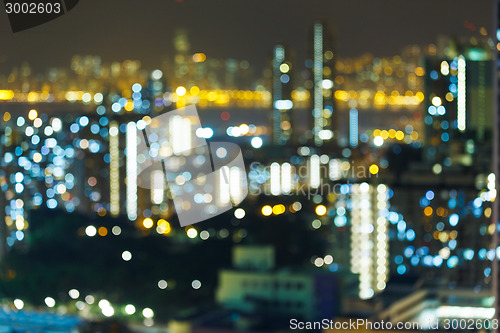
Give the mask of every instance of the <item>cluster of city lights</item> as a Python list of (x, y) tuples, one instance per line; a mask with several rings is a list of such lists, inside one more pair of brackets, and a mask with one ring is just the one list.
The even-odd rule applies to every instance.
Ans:
[[(261, 212), (263, 216), (280, 215), (285, 213), (286, 209), (285, 205), (281, 204), (278, 204), (273, 206), (267, 205), (266, 205), (261, 208)], [(292, 204), (288, 207), (289, 212), (294, 213), (298, 212), (302, 209), (302, 205), (301, 203), (297, 201)]]
[[(91, 310), (99, 309), (99, 311), (103, 317), (108, 317), (121, 316), (125, 317), (140, 314), (143, 320), (144, 326), (152, 326), (154, 323), (154, 311), (150, 308), (144, 308), (138, 314), (136, 307), (131, 304), (120, 306), (113, 304), (107, 299), (99, 299), (95, 296), (90, 294), (83, 297), (78, 289), (72, 289), (68, 291), (69, 300), (68, 299), (59, 302), (54, 298), (49, 296), (44, 299), (44, 302), (48, 309), (52, 309), (57, 308), (58, 304), (61, 308), (65, 308), (69, 302), (77, 309), (84, 318), (94, 318), (96, 312)], [(23, 300), (19, 299), (15, 299), (11, 302), (16, 310), (26, 310), (27, 307), (33, 308), (33, 306), (27, 306)], [(196, 288), (193, 285), (193, 289), (200, 289)]]
[[(483, 217), (488, 220), (491, 216), (492, 208), (484, 205), (496, 197), (495, 174), (489, 174), (486, 178), (487, 185), (485, 190), (481, 190), (478, 195), (468, 204), (459, 203), (463, 199), (463, 194), (455, 190), (440, 192), (429, 190), (421, 197), (420, 202), (424, 218), (424, 228), (425, 234), (423, 239), (428, 241), (433, 239), (439, 243), (432, 254), (432, 247), (426, 246), (417, 247), (412, 245), (406, 246), (402, 254), (395, 257), (394, 261), (397, 266), (397, 273), (402, 275), (408, 273), (411, 267), (420, 265), (427, 268), (432, 267), (438, 268), (444, 266), (452, 269), (476, 258), (481, 261), (492, 261), (496, 258), (500, 258), (500, 246), (496, 249), (482, 247), (479, 251), (469, 247), (465, 247), (467, 242), (459, 241), (460, 225), (470, 218), (479, 219)], [(401, 215), (391, 211), (388, 217), (391, 224), (396, 225), (398, 231), (397, 236), (398, 240), (412, 242), (416, 237), (415, 230), (411, 229), (403, 219)], [(492, 235), (495, 231), (495, 224), (486, 224), (478, 228), (481, 235)], [(491, 275), (491, 267), (486, 266), (482, 273), (486, 279)], [(446, 206), (432, 205), (436, 201), (447, 197)], [(460, 209), (463, 205), (467, 209)]]
[[(334, 96), (337, 101), (356, 105), (357, 107), (366, 108), (373, 106), (380, 108), (388, 105), (391, 106), (398, 106), (415, 107), (420, 105), (424, 99), (424, 94), (420, 92), (413, 93), (410, 89), (403, 94), (400, 94), (399, 91), (393, 91), (388, 95), (382, 91), (373, 92), (369, 90), (354, 91), (336, 90)], [(355, 100), (355, 104), (351, 102)]]
[(405, 131), (397, 130), (393, 129), (385, 130), (375, 129), (372, 134), (373, 136), (373, 141), (374, 145), (379, 147), (383, 145), (387, 141), (391, 141), (395, 142), (402, 141), (406, 143), (410, 143), (419, 139), (418, 131), (415, 131), (411, 125), (408, 125), (405, 129)]

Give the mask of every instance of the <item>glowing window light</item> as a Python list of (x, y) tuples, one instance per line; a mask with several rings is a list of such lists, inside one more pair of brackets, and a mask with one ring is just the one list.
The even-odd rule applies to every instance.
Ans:
[(154, 170), (151, 174), (151, 184), (152, 182), (151, 191), (151, 200), (153, 204), (160, 204), (163, 202), (164, 198), (164, 176), (162, 171), (160, 170)]
[[(273, 69), (273, 100), (278, 101), (282, 99), (282, 83), (279, 78), (281, 76), (281, 72), (280, 67), (285, 59), (285, 48), (281, 45), (277, 45), (274, 50)], [(281, 110), (276, 108), (276, 103), (273, 103), (274, 108), (273, 111), (273, 141), (276, 143), (282, 143), (283, 141), (282, 130), (281, 125), (282, 117)]]
[(274, 206), (273, 206), (272, 210), (273, 214), (278, 215), (285, 213), (286, 209), (284, 205), (283, 204), (279, 204)]
[(331, 159), (329, 162), (329, 176), (330, 180), (334, 180), (332, 181), (339, 180), (341, 177), (341, 168), (340, 161), (337, 159)]
[(333, 131), (329, 130), (321, 130), (319, 134), (319, 137), (323, 140), (329, 140), (333, 138)]
[(19, 310), (22, 310), (24, 307), (24, 303), (23, 301), (19, 299), (15, 299), (13, 302), (15, 307)]
[(150, 218), (145, 218), (143, 221), (143, 226), (147, 229), (149, 229), (153, 227), (154, 223), (154, 221)]
[(497, 195), (496, 185), (495, 180), (495, 175), (496, 174), (492, 173), (488, 175), (487, 180), (488, 180), (487, 187), (489, 191), (486, 194), (486, 200), (488, 200), (492, 202), (494, 201)]
[(458, 56), (458, 73), (457, 78), (458, 76), (457, 91), (457, 126), (460, 131), (465, 131), (466, 127), (466, 62), (464, 56)]
[(262, 147), (263, 143), (263, 140), (259, 137), (255, 137), (251, 139), (251, 143), (252, 147), (257, 149), (261, 147)]
[(323, 111), (324, 107), (323, 102), (323, 90), (322, 86), (323, 78), (323, 25), (317, 22), (314, 26), (314, 58), (313, 63), (314, 85), (314, 108), (313, 112), (314, 118), (314, 131), (313, 129), (315, 145), (321, 145), (323, 141), (319, 136), (320, 131), (323, 129)]
[(229, 203), (230, 201), (230, 195), (229, 174), (229, 168), (226, 166), (224, 166), (220, 168), (219, 173), (219, 202), (221, 205), (225, 205)]
[(192, 147), (192, 141), (191, 143), (192, 138), (191, 127), (191, 123), (190, 119), (187, 118), (183, 118), (182, 127), (182, 138), (183, 148), (187, 153)]
[(132, 255), (131, 252), (127, 251), (123, 251), (122, 254), (122, 259), (125, 261), (130, 261), (132, 259)]
[(44, 301), (45, 301), (45, 303), (49, 308), (53, 308), (55, 306), (56, 302), (52, 297), (46, 297)]
[(442, 105), (442, 101), (440, 97), (436, 96), (432, 98), (432, 101), (431, 101), (434, 106), (437, 107)]
[(290, 164), (288, 163), (284, 163), (281, 167), (281, 189), (284, 194), (289, 194), (292, 188), (292, 168)]
[(8, 100), (13, 99), (15, 94), (14, 93), (12, 90), (0, 90), (0, 100)]
[(384, 141), (383, 137), (381, 136), (376, 136), (373, 141), (373, 142), (375, 145), (375, 146), (379, 147), (383, 145)]
[(318, 205), (315, 209), (315, 213), (319, 216), (324, 216), (327, 212), (327, 208), (323, 205)]
[(475, 307), (471, 307), (449, 306), (442, 306), (437, 309), (437, 316), (441, 318), (457, 318), (490, 319), (494, 317), (495, 312), (495, 308)]
[(442, 61), (441, 66), (441, 73), (446, 76), (447, 75), (449, 74), (449, 65), (446, 61)]
[(189, 118), (185, 118), (180, 116), (174, 116), (169, 123), (171, 136), (172, 147), (174, 154), (178, 155), (182, 153), (188, 154), (192, 147), (192, 143), (191, 122)]
[(290, 100), (278, 100), (274, 102), (275, 109), (280, 110), (289, 110), (293, 108), (293, 102)]
[(267, 205), (265, 206), (263, 206), (261, 211), (264, 216), (268, 216), (272, 214), (273, 211), (271, 206)]
[(310, 186), (313, 188), (318, 188), (320, 185), (321, 180), (320, 179), (320, 159), (318, 155), (312, 155), (310, 159)]
[[(388, 261), (389, 253), (388, 248), (389, 244), (388, 229), (388, 222), (386, 218), (382, 216), (378, 216), (374, 235), (374, 239), (376, 243), (376, 275), (377, 283), (374, 287), (379, 291), (385, 289), (389, 271), (389, 259)], [(379, 211), (388, 208), (388, 188), (383, 184), (377, 185), (377, 208)]]
[(289, 65), (284, 63), (285, 64), (281, 64), (279, 68), (282, 73), (286, 73), (288, 72), (290, 68)]
[(110, 123), (109, 135), (110, 153), (110, 211), (113, 216), (118, 216), (120, 212), (120, 194), (119, 177), (120, 179), (119, 170), (119, 136), (118, 123), (114, 121)]
[(37, 110), (33, 109), (29, 111), (28, 118), (33, 121), (38, 117), (38, 115)]
[(125, 310), (126, 314), (131, 315), (133, 315), (136, 311), (136, 310), (135, 306), (134, 306), (130, 304), (128, 304), (127, 306), (126, 304)]
[(90, 237), (92, 237), (96, 235), (97, 233), (97, 229), (93, 226), (87, 226), (85, 230), (86, 235)]
[(238, 219), (243, 219), (246, 214), (244, 209), (240, 208), (239, 208), (234, 211), (234, 216)]
[(194, 228), (189, 228), (186, 233), (187, 233), (187, 236), (191, 239), (193, 239), (197, 237), (198, 233), (196, 229)]
[(365, 299), (369, 298), (373, 295), (372, 282), (372, 276), (371, 272), (373, 260), (372, 256), (373, 256), (372, 242), (368, 231), (372, 223), (370, 201), (370, 196), (368, 192), (365, 188), (366, 182), (360, 185), (361, 194), (360, 197), (360, 231), (360, 248), (361, 252), (360, 269), (360, 297)]
[(371, 166), (370, 164), (369, 171), (370, 173), (374, 175), (378, 173), (379, 172), (379, 168), (376, 164), (372, 164)]
[(183, 96), (185, 95), (187, 91), (185, 87), (181, 86), (180, 86), (176, 88), (176, 94), (179, 96)]
[(276, 196), (280, 194), (281, 194), (280, 173), (280, 165), (275, 162), (271, 164), (270, 169), (270, 186), (271, 194)]
[[(376, 263), (378, 258), (374, 256), (380, 254), (376, 252), (374, 236), (373, 213), (374, 208), (371, 205), (372, 187), (366, 183), (356, 184), (352, 186), (352, 204), (351, 221), (352, 225), (351, 242), (351, 269), (353, 273), (359, 274), (359, 296), (363, 299), (371, 298), (374, 294), (374, 288), (378, 287), (385, 287), (385, 282), (380, 279), (376, 279), (378, 275)], [(385, 264), (381, 259), (379, 264)]]
[(230, 178), (229, 176), (230, 186), (229, 190), (230, 192), (230, 196), (233, 201), (238, 203), (241, 202), (242, 198), (241, 176), (241, 172), (239, 168), (234, 166), (230, 168)]
[(356, 147), (358, 144), (358, 110), (354, 108), (350, 110), (349, 115), (349, 141), (351, 146)]
[(137, 130), (135, 122), (130, 122), (127, 124), (126, 141), (127, 148), (126, 165), (126, 177), (127, 181), (126, 188), (127, 195), (126, 200), (127, 200), (126, 205), (127, 215), (130, 220), (136, 220), (137, 216)]
[(152, 310), (149, 308), (145, 308), (144, 310), (143, 308), (142, 315), (146, 318), (153, 318), (154, 314), (153, 310)]
[(332, 89), (333, 87), (333, 81), (329, 79), (324, 79), (321, 84), (323, 89)]
[(352, 227), (351, 240), (351, 271), (355, 274), (359, 274), (360, 270), (360, 256), (361, 252), (360, 250), (359, 241), (360, 217), (358, 204), (359, 200), (359, 196), (356, 190), (357, 185), (353, 187), (352, 202), (352, 208), (351, 223)]

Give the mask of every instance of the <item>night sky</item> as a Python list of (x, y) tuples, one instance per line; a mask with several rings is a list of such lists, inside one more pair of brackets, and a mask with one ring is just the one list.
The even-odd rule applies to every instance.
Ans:
[(465, 28), (464, 21), (470, 21), (478, 27), (485, 26), (492, 35), (493, 7), (491, 0), (472, 1), (468, 0), (399, 0), (244, 0), (122, 0), (118, 1), (102, 0), (81, 0), (77, 7), (65, 15), (44, 25), (16, 34), (11, 33), (5, 12), (0, 12), (0, 73), (9, 73), (12, 66), (27, 61), (38, 71), (50, 66), (68, 67), (72, 54), (87, 54), (100, 55), (105, 62), (128, 59), (137, 59), (143, 61), (143, 67), (152, 68), (159, 66), (163, 56), (172, 54), (172, 37), (176, 28), (187, 28), (193, 52), (204, 52), (210, 57), (244, 59), (260, 67), (265, 64), (275, 43), (284, 42), (297, 50), (297, 58), (303, 60), (306, 54), (310, 27), (316, 18), (326, 19), (336, 30), (338, 38), (338, 50), (341, 56), (359, 55), (369, 51), (377, 55), (394, 55), (407, 44), (424, 44), (434, 42), (439, 34), (452, 36), (475, 34)]

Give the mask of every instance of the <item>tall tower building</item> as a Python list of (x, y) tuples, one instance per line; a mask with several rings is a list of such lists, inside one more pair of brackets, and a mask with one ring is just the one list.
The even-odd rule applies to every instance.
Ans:
[(312, 71), (313, 85), (312, 91), (313, 111), (313, 131), (314, 143), (319, 146), (325, 141), (333, 138), (334, 125), (332, 121), (334, 109), (334, 69), (335, 71), (334, 60), (335, 56), (331, 38), (325, 23), (317, 21), (313, 27)]
[(187, 32), (184, 30), (178, 30), (175, 35), (174, 40), (174, 46), (176, 53), (174, 61), (175, 67), (175, 79), (181, 79), (185, 77), (189, 74), (189, 70), (190, 56), (189, 57), (190, 45), (188, 39)]
[[(354, 184), (341, 184), (340, 192), (335, 203), (335, 215), (333, 219), (332, 240), (330, 250), (334, 260), (334, 264), (330, 269), (353, 273), (357, 278), (358, 296), (363, 299), (369, 299), (386, 288), (386, 284), (389, 278), (390, 256), (389, 246), (390, 232), (390, 226), (387, 218), (390, 206), (390, 196), (391, 190), (384, 184), (369, 184), (365, 182)], [(340, 161), (331, 159), (332, 168)], [(334, 179), (338, 177), (329, 177)]]
[(290, 111), (293, 107), (293, 103), (291, 98), (292, 88), (292, 64), (290, 60), (289, 50), (283, 45), (276, 45), (273, 52), (272, 90), (273, 110), (272, 116), (273, 132), (273, 142), (276, 144), (285, 144), (290, 141), (292, 132), (291, 117)]
[(468, 91), (468, 104), (471, 110), (469, 120), (470, 126), (474, 133), (474, 139), (478, 142), (488, 141), (492, 138), (493, 110), (493, 82), (494, 78), (493, 74), (494, 62), (493, 60), (480, 60), (476, 61), (469, 61), (469, 66), (467, 87)]
[(380, 183), (377, 187), (364, 183), (352, 185), (351, 232), (351, 271), (356, 274), (359, 274), (359, 296), (363, 299), (371, 298), (376, 293), (385, 289), (389, 273), (389, 255), (388, 244), (389, 240), (388, 227), (388, 222), (383, 212), (389, 208), (388, 197), (388, 187)]
[[(143, 100), (142, 105), (143, 109), (145, 108), (145, 112), (152, 116), (156, 116), (163, 111), (164, 107), (163, 95), (167, 90), (167, 81), (164, 72), (156, 68), (152, 73), (144, 89), (142, 89), (141, 94), (142, 99), (147, 101), (145, 105)], [(138, 97), (140, 95), (137, 93), (133, 94)]]
[[(452, 152), (456, 161), (459, 154), (473, 155), (478, 149), (488, 148), (483, 144), (488, 142), (492, 134), (493, 96), (493, 77), (492, 72), (493, 62), (485, 49), (464, 45), (459, 48), (461, 53), (452, 54), (452, 59), (446, 59), (435, 57), (426, 59), (425, 72), (425, 103), (426, 112), (424, 119), (426, 126), (426, 155), (429, 160), (441, 163), (444, 158), (449, 157)], [(473, 162), (469, 160), (460, 159), (467, 165)]]
[(351, 147), (356, 147), (358, 144), (359, 133), (358, 118), (358, 111), (356, 108), (352, 108), (349, 112), (349, 143)]
[[(465, 131), (465, 107), (463, 103), (465, 95), (465, 88), (462, 84), (466, 76), (462, 73), (465, 61), (462, 56), (449, 61), (437, 58), (427, 58), (425, 61), (425, 76), (424, 81), (426, 98), (424, 107), (426, 111), (424, 116), (425, 128), (425, 143), (426, 157), (429, 162), (433, 162), (442, 163), (445, 158), (450, 155), (450, 139), (459, 135), (457, 128), (460, 120), (461, 128)], [(461, 81), (458, 80), (459, 72), (459, 62), (460, 64), (460, 75)]]

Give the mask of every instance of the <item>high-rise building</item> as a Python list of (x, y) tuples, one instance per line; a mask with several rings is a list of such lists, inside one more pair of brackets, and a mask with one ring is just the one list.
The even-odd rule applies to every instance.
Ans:
[(488, 247), (495, 227), (490, 223), (491, 212), (491, 192), (487, 189), (492, 184), (481, 184), (476, 179), (475, 171), (469, 173), (447, 170), (444, 175), (433, 175), (429, 167), (427, 172), (413, 171), (413, 175), (407, 174), (403, 177), (404, 183), (393, 189), (395, 194), (392, 200), (392, 208), (400, 213), (390, 212), (389, 219), (393, 233), (391, 240), (391, 271), (399, 275), (425, 275), (428, 279), (442, 285), (482, 289), (490, 284), (491, 264), (496, 252)]
[(493, 64), (491, 52), (485, 47), (482, 48), (465, 43), (446, 48), (458, 50), (454, 52), (449, 51), (443, 56), (439, 51), (437, 56), (425, 58), (425, 75), (424, 79), (425, 95), (424, 105), (425, 109), (424, 121), (426, 126), (425, 141), (427, 159), (449, 166), (452, 162), (468, 165), (474, 162), (467, 157), (482, 149), (489, 149), (488, 139), (492, 137), (493, 91), (493, 77), (492, 72)]
[(318, 21), (313, 26), (312, 69), (312, 77), (313, 85), (311, 95), (312, 96), (313, 130), (314, 144), (320, 146), (323, 142), (332, 138), (335, 130), (335, 125), (332, 120), (335, 118), (334, 109), (334, 78), (335, 64), (334, 59), (336, 55), (334, 51), (332, 38), (325, 23)]
[(292, 316), (308, 320), (331, 318), (339, 311), (338, 295), (339, 291), (336, 277), (332, 272), (300, 270), (286, 273), (276, 269), (274, 259), (274, 248), (267, 246), (238, 246), (233, 249), (233, 268), (220, 271), (219, 276), (219, 284), (216, 294), (217, 302), (226, 308), (244, 311), (251, 311), (268, 315), (272, 314), (277, 317), (283, 316), (287, 317)]
[(289, 49), (280, 44), (275, 46), (273, 52), (272, 88), (273, 104), (272, 125), (273, 123), (273, 143), (282, 145), (290, 141), (292, 133), (292, 119), (290, 113), (293, 107), (292, 97), (293, 83), (293, 71), (291, 58)]
[(349, 143), (351, 147), (355, 147), (358, 145), (359, 137), (358, 110), (354, 108), (352, 108), (349, 112)]
[(292, 97), (291, 96), (293, 88), (292, 64), (289, 50), (283, 45), (276, 45), (273, 52), (272, 75), (272, 89), (273, 111), (272, 118), (273, 142), (276, 144), (285, 144), (290, 141), (292, 132), (292, 121), (290, 113), (293, 107)]
[(351, 188), (352, 197), (351, 216), (351, 271), (356, 274), (359, 274), (359, 295), (363, 300), (371, 297), (376, 293), (385, 289), (389, 274), (389, 251), (388, 246), (389, 242), (387, 212), (389, 207), (388, 200), (388, 189), (386, 185), (381, 184), (376, 187), (367, 183), (353, 184)]
[(175, 75), (174, 73), (176, 79), (181, 79), (186, 76), (189, 72), (190, 54), (189, 56), (190, 46), (186, 30), (179, 29), (181, 30), (177, 30), (174, 39), (174, 45), (176, 53), (174, 58), (175, 68)]
[(478, 55), (483, 54), (483, 56), (476, 58), (479, 60), (471, 60), (467, 62), (468, 67), (466, 71), (467, 83), (466, 81), (467, 99), (466, 103), (469, 109), (469, 125), (473, 133), (473, 137), (476, 142), (481, 143), (491, 141), (493, 128), (493, 96), (494, 86), (493, 82), (494, 78), (493, 71), (495, 61), (487, 59), (486, 53), (477, 51), (472, 55)]

